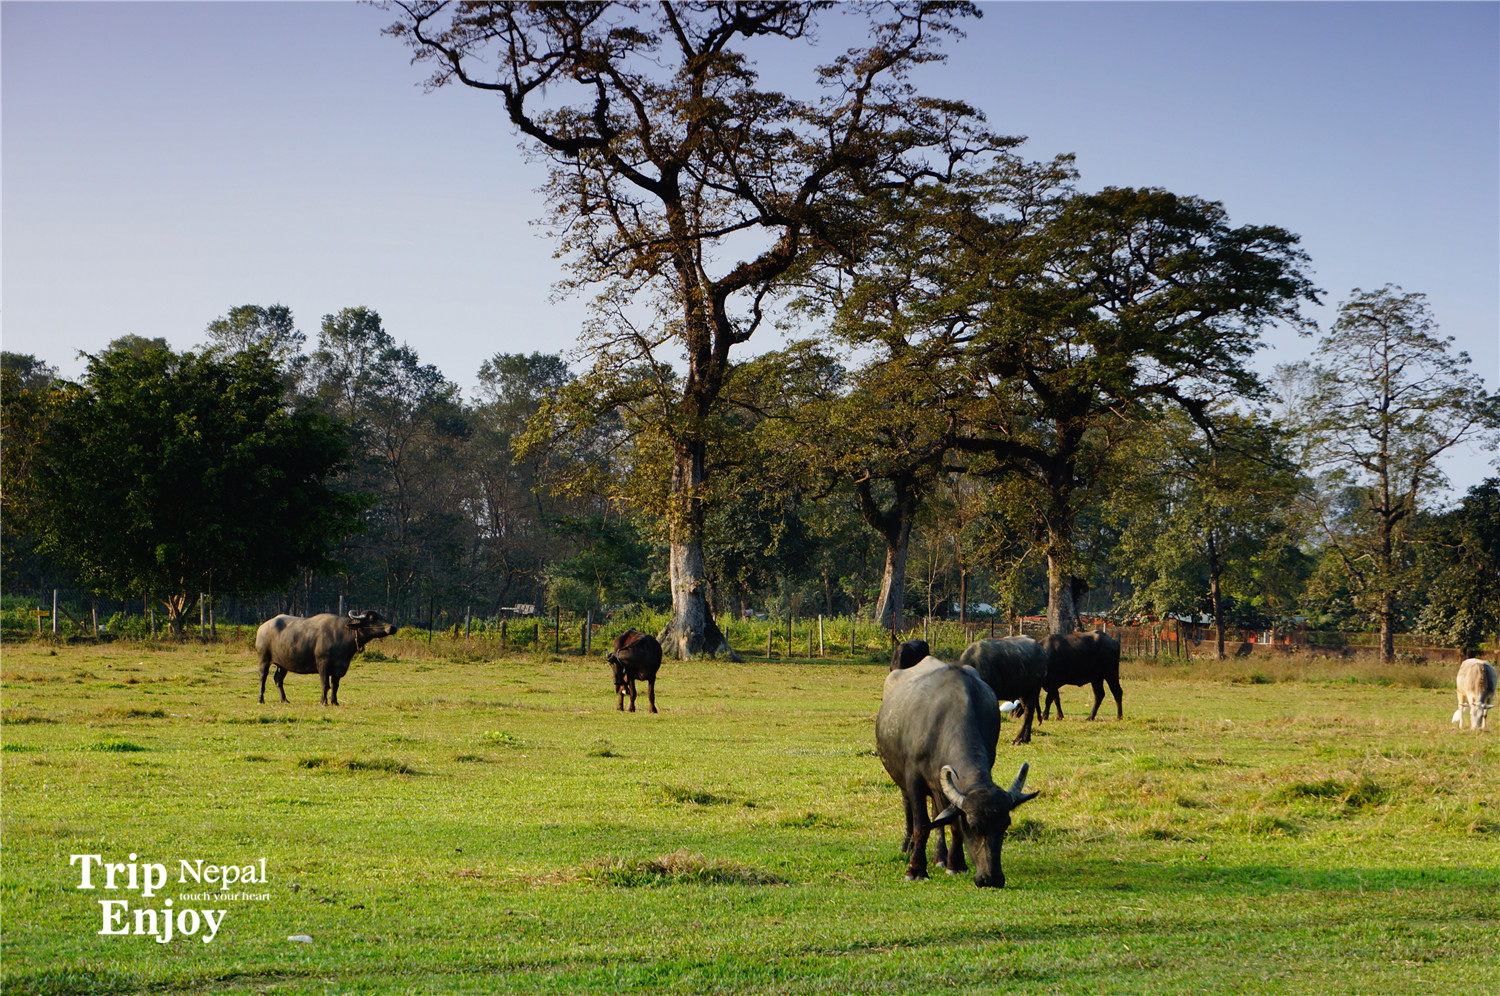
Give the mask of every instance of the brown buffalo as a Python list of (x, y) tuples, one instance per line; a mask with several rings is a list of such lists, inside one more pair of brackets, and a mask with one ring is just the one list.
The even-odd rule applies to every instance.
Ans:
[(648, 684), (648, 697), (651, 713), (658, 713), (654, 697), (654, 684), (662, 659), (662, 648), (656, 637), (631, 629), (615, 638), (613, 651), (607, 655), (608, 662), (613, 666), (614, 684), (619, 697), (619, 709), (623, 712), (626, 693), (630, 698), (630, 711), (636, 711), (636, 680), (645, 680)]

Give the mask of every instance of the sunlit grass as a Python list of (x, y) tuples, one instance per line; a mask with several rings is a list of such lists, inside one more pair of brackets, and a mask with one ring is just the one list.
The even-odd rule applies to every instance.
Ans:
[[(5, 992), (945, 992), (1487, 992), (1500, 968), (1500, 734), (1452, 729), (1453, 686), (1356, 662), (1126, 662), (1124, 721), (1074, 719), (1089, 690), (1064, 688), (1070, 719), (1039, 723), (1031, 746), (1001, 745), (995, 778), (1006, 782), (1024, 760), (1040, 797), (1018, 812), (1005, 852), (1006, 890), (978, 890), (963, 876), (904, 882), (900, 798), (871, 749), (885, 665), (814, 661), (665, 663), (657, 690), (660, 715), (620, 713), (602, 659), (548, 654), (498, 661), (414, 641), (355, 659), (336, 708), (319, 706), (316, 677), (288, 676), (289, 705), (258, 703), (255, 659), (245, 647), (7, 646), (0, 668)], [(168, 863), (176, 908), (190, 907), (176, 861), (245, 865), (267, 859), (266, 899), (233, 902), (213, 943), (99, 935), (101, 891), (81, 892), (70, 854)]]

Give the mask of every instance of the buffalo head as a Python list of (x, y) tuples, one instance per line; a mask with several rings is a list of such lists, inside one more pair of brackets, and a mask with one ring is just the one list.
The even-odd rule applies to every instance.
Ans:
[(1001, 858), (1004, 838), (1011, 824), (1011, 810), (1038, 796), (1038, 792), (1022, 793), (1030, 764), (1023, 764), (1008, 791), (991, 784), (976, 785), (965, 791), (957, 783), (957, 776), (953, 766), (943, 765), (940, 774), (941, 787), (949, 806), (933, 820), (929, 828), (958, 823), (975, 868), (974, 879), (975, 886), (1003, 888), (1005, 884)]
[(354, 632), (358, 648), (362, 649), (363, 645), (371, 640), (391, 636), (397, 634), (397, 626), (383, 619), (374, 609), (362, 613), (350, 612), (345, 627)]

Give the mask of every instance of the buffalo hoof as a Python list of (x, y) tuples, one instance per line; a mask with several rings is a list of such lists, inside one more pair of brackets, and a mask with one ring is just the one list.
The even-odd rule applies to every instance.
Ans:
[(922, 875), (915, 875), (911, 873), (907, 873), (906, 880), (910, 882), (923, 882), (928, 881), (928, 876), (924, 874)]

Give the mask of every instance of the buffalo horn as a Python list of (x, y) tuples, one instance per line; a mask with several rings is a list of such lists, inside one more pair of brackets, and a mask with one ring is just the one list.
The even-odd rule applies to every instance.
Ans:
[(1029, 763), (1023, 763), (1009, 790), (1012, 808), (1013, 808), (1038, 796), (1040, 792), (1023, 793), (1022, 791), (1029, 769)]
[(954, 807), (962, 807), (966, 795), (959, 788), (957, 783), (956, 772), (951, 765), (944, 765), (940, 772), (940, 784), (945, 796)]

